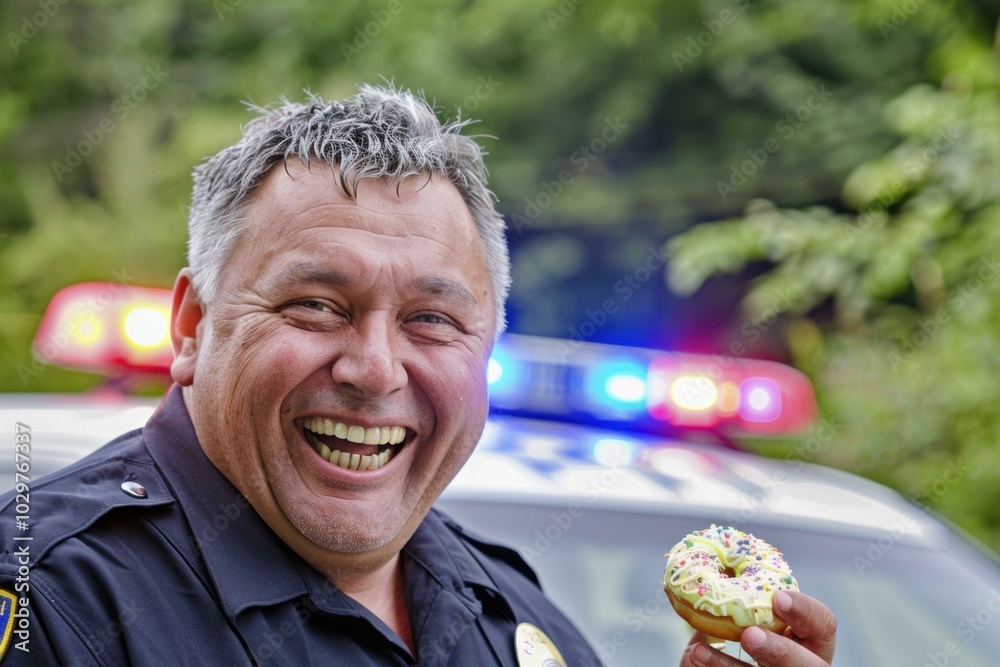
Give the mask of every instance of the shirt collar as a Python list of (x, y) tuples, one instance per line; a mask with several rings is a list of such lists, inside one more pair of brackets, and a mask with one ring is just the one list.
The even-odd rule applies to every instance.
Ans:
[(468, 548), (454, 533), (442, 514), (432, 508), (402, 551), (403, 553), (424, 569), (444, 587), (452, 590), (465, 600), (471, 603), (470, 608), (476, 609), (478, 605), (474, 591), (469, 588), (481, 588), (499, 594), (497, 586), (483, 567), (470, 553)]
[(144, 437), (151, 455), (170, 485), (186, 518), (226, 613), (231, 619), (249, 606), (274, 604), (305, 595), (307, 589), (296, 563), (298, 556), (281, 541), (241, 494), (205, 455), (198, 440), (179, 387), (173, 386), (157, 411), (144, 428)]
[[(359, 615), (356, 606), (280, 540), (241, 494), (204, 454), (184, 402), (180, 388), (174, 385), (144, 429), (144, 437), (151, 455), (167, 480), (184, 513), (227, 615), (232, 618), (248, 607), (280, 603), (309, 593), (314, 597), (322, 591), (320, 606), (333, 613)], [(484, 588), (498, 595), (497, 586), (439, 513), (432, 509), (403, 549), (404, 553), (443, 586), (456, 592), (472, 610), (478, 611), (479, 603), (472, 588)], [(318, 586), (318, 576), (326, 585)]]

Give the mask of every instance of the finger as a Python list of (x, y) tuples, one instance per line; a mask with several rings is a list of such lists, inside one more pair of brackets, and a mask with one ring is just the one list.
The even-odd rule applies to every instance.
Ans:
[(814, 653), (793, 639), (782, 636), (756, 626), (745, 629), (741, 637), (741, 645), (757, 662), (760, 667), (829, 667), (829, 663), (822, 657)]
[(681, 667), (746, 667), (746, 663), (740, 661), (717, 650), (712, 648), (705, 642), (707, 636), (702, 633), (695, 632), (685, 650), (682, 656)]
[(777, 591), (772, 600), (774, 613), (777, 617), (788, 624), (792, 640), (829, 663), (832, 659), (835, 649), (837, 622), (831, 610), (816, 599), (797, 591)]

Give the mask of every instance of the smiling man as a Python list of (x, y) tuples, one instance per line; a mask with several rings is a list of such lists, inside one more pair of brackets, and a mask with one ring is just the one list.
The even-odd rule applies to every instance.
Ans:
[[(197, 167), (189, 224), (189, 263), (176, 280), (172, 321), (174, 386), (144, 429), (126, 435), (32, 489), (33, 533), (29, 604), (17, 610), (31, 614), (30, 653), (8, 648), (4, 664), (62, 665), (516, 665), (515, 635), (519, 626), (557, 647), (567, 665), (597, 664), (594, 654), (575, 628), (543, 596), (529, 568), (512, 550), (479, 541), (431, 507), (470, 455), (487, 417), (486, 367), (495, 340), (502, 328), (510, 272), (503, 223), (487, 190), (480, 148), (455, 124), (443, 125), (423, 99), (392, 89), (363, 86), (358, 95), (342, 102), (282, 103), (248, 124), (240, 141)], [(0, 561), (0, 587), (16, 599), (18, 560), (10, 551)], [(3, 515), (0, 531), (9, 546), (14, 518)]]
[(176, 290), (174, 379), (183, 387), (184, 400), (206, 456), (246, 497), (271, 529), (306, 562), (379, 617), (414, 650), (412, 626), (405, 600), (400, 553), (439, 495), (468, 458), (481, 433), (487, 413), (485, 369), (497, 330), (497, 316), (483, 242), (457, 187), (440, 175), (409, 174), (396, 181), (375, 177), (358, 182), (351, 196), (342, 186), (338, 168), (306, 166), (300, 158), (291, 157), (263, 178), (243, 217), (243, 231), (222, 268), (218, 286), (210, 298), (200, 297), (192, 271), (182, 271)]
[[(6, 663), (48, 665), (598, 665), (598, 659), (576, 629), (543, 595), (531, 570), (515, 552), (472, 536), (431, 507), (479, 441), (487, 417), (486, 368), (494, 342), (503, 327), (509, 268), (503, 223), (487, 190), (480, 149), (456, 124), (442, 125), (425, 101), (392, 89), (366, 87), (344, 103), (281, 104), (247, 125), (241, 140), (197, 168), (190, 218), (189, 268), (181, 270), (174, 289), (172, 389), (148, 423), (32, 488), (31, 582), (21, 587), (19, 556), (9, 550), (0, 557), (0, 592), (6, 602), (30, 594), (30, 604), (0, 614), (0, 626), (11, 628), (17, 613), (30, 614), (30, 654), (4, 644)], [(833, 643), (817, 631), (830, 612), (806, 596), (796, 596), (781, 614), (798, 633), (794, 638), (766, 637), (778, 665), (819, 664)], [(685, 664), (728, 664), (725, 657), (697, 641), (685, 655)], [(11, 546), (15, 501), (10, 497), (0, 517), (0, 539)]]

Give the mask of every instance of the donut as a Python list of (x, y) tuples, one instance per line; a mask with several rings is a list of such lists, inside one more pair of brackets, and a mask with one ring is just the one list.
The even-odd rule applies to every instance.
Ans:
[(711, 637), (738, 642), (745, 627), (759, 626), (780, 634), (788, 626), (772, 614), (772, 597), (777, 590), (798, 590), (798, 584), (781, 553), (768, 543), (730, 527), (720, 527), (713, 524), (710, 528), (689, 534), (666, 554), (667, 563), (664, 575), (664, 589), (675, 611), (695, 629)]

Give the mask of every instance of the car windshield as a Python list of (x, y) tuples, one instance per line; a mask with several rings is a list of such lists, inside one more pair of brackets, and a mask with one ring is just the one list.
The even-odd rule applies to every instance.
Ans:
[[(1000, 647), (1000, 607), (1000, 568), (958, 538), (936, 551), (904, 543), (876, 542), (878, 535), (829, 534), (774, 525), (750, 525), (747, 531), (779, 547), (792, 567), (802, 590), (831, 606), (839, 621), (836, 665), (963, 665), (979, 667), (997, 663)], [(712, 519), (655, 515), (641, 512), (586, 509), (572, 518), (565, 507), (450, 501), (440, 506), (466, 526), (487, 527), (489, 536), (519, 549), (539, 575), (546, 591), (571, 616), (609, 666), (672, 664), (690, 638), (690, 628), (675, 614), (661, 588), (666, 551), (689, 532), (705, 528)]]

